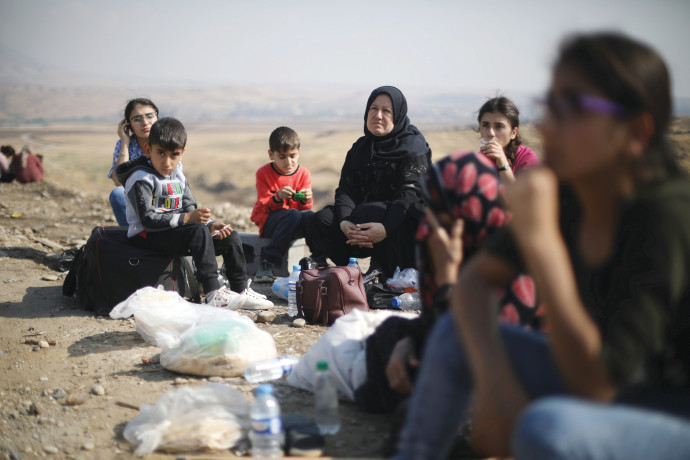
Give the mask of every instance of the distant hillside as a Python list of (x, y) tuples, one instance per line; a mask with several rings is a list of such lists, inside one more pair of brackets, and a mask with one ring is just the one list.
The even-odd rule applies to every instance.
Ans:
[[(28, 123), (81, 122), (117, 122), (127, 100), (136, 97), (149, 97), (157, 103), (163, 115), (176, 116), (186, 121), (227, 120), (306, 120), (332, 121), (361, 119), (365, 102), (371, 88), (329, 88), (325, 87), (309, 88), (279, 89), (257, 86), (198, 87), (186, 82), (162, 82), (157, 86), (142, 86), (141, 80), (124, 81), (96, 74), (85, 75), (37, 62), (19, 52), (0, 46), (0, 126), (10, 126)], [(402, 88), (407, 96), (411, 120), (415, 123), (451, 123), (464, 126), (473, 122), (478, 109), (490, 94), (470, 94), (424, 89)], [(522, 121), (528, 122), (534, 119), (533, 95), (521, 93), (506, 94), (520, 107)], [(690, 98), (674, 100), (676, 114), (682, 116), (690, 115)]]

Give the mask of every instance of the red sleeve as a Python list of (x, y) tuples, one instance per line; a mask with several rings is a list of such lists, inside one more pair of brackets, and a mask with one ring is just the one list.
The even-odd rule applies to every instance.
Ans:
[(516, 158), (512, 169), (514, 174), (531, 168), (539, 165), (539, 160), (535, 152), (525, 146), (521, 145), (516, 153)]
[(257, 170), (256, 177), (257, 200), (252, 211), (251, 219), (260, 229), (260, 234), (264, 224), (269, 213), (275, 210), (283, 207), (283, 203), (276, 203), (273, 199), (275, 190), (272, 190), (273, 181), (271, 180), (270, 171), (265, 166)]

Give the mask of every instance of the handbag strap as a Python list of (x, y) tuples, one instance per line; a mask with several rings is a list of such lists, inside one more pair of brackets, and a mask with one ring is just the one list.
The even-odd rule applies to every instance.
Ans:
[[(318, 288), (315, 305), (313, 320), (316, 321), (316, 319), (320, 317), (322, 309), (323, 303), (323, 299), (327, 294), (327, 288), (325, 285), (325, 280), (318, 280)], [(324, 317), (322, 321), (323, 325), (326, 326), (328, 319), (328, 312), (326, 308)]]
[(303, 297), (304, 283), (303, 279), (300, 274), (300, 278), (296, 284), (296, 301), (298, 313), (298, 318), (305, 318), (303, 307)]

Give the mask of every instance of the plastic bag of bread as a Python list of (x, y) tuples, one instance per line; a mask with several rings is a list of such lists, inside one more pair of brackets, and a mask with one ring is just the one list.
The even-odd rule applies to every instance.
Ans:
[(172, 347), (163, 347), (160, 357), (161, 366), (169, 370), (182, 373), (205, 376), (235, 377), (243, 375), (246, 364), (250, 362), (277, 357), (277, 352), (275, 342), (272, 336), (268, 333), (259, 329), (249, 318), (241, 316), (216, 322), (201, 324), (190, 328), (180, 336), (179, 345)]
[(145, 287), (138, 290), (125, 300), (113, 308), (110, 315), (114, 319), (124, 319), (134, 315), (136, 322), (136, 330), (146, 342), (162, 348), (166, 347), (171, 348), (179, 345), (181, 335), (190, 328), (197, 325), (222, 321), (229, 319), (241, 317), (240, 313), (206, 305), (195, 304), (187, 301), (176, 292), (149, 287)]
[(123, 434), (125, 439), (136, 446), (135, 454), (140, 456), (151, 453), (156, 450), (170, 452), (187, 452), (201, 450), (224, 450), (233, 447), (246, 433), (249, 427), (249, 404), (241, 392), (223, 384), (212, 383), (201, 387), (184, 387), (180, 389), (168, 391), (159, 398), (154, 405), (142, 403), (139, 415), (127, 423)]

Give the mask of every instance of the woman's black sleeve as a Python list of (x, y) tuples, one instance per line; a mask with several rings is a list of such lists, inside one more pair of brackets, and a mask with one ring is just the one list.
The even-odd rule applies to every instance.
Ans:
[(398, 191), (388, 207), (388, 211), (383, 223), (388, 235), (399, 227), (407, 215), (412, 209), (420, 211), (423, 204), (423, 199), (420, 185), (424, 175), (427, 171), (429, 163), (428, 159), (426, 155), (418, 155), (406, 161), (400, 168), (400, 183)]
[(339, 185), (335, 192), (335, 211), (338, 222), (345, 220), (351, 215), (357, 203), (361, 201), (359, 197), (358, 176), (356, 167), (357, 163), (356, 152), (358, 151), (358, 147), (362, 140), (361, 139), (354, 143), (352, 147), (348, 152), (341, 173)]

